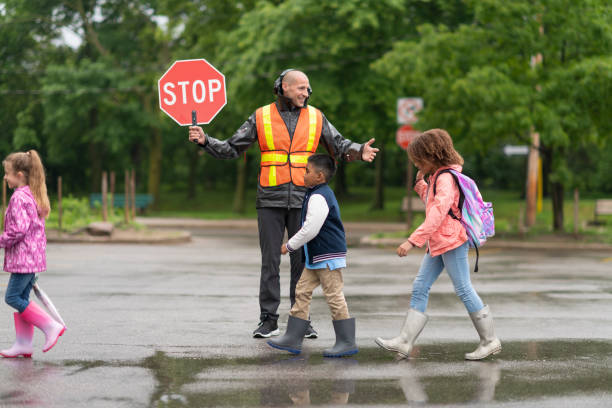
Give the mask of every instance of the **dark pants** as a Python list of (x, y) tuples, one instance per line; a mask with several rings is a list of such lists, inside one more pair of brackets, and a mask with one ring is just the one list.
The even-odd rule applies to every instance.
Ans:
[[(262, 258), (259, 301), (260, 305), (260, 320), (272, 319), (277, 320), (279, 316), (277, 312), (280, 302), (280, 250), (286, 229), (289, 239), (301, 228), (301, 209), (271, 208), (257, 208), (259, 236)], [(301, 251), (294, 251), (290, 256), (291, 271), (290, 282), (290, 295), (291, 307), (295, 302), (295, 289), (304, 268)]]

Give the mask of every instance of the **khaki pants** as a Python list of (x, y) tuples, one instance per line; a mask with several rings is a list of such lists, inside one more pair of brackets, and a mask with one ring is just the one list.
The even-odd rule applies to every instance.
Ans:
[(296, 286), (296, 292), (295, 303), (290, 311), (290, 315), (307, 321), (309, 317), (309, 310), (313, 291), (320, 284), (331, 312), (332, 320), (343, 320), (349, 318), (348, 307), (342, 290), (343, 288), (342, 268), (333, 270), (325, 269), (305, 269), (302, 273), (301, 277)]

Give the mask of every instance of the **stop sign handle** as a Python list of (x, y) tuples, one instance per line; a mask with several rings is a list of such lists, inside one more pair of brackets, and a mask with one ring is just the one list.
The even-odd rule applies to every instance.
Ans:
[(196, 110), (192, 110), (192, 124), (193, 126), (197, 126), (197, 112)]

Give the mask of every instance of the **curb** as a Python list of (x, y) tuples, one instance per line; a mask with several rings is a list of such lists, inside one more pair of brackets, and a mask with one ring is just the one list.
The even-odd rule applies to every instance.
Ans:
[(240, 219), (218, 220), (197, 219), (185, 218), (158, 218), (136, 217), (135, 221), (140, 224), (150, 228), (159, 228), (202, 229), (212, 229), (216, 228), (221, 229), (251, 229), (258, 230), (257, 219)]
[(186, 243), (191, 241), (191, 234), (187, 231), (166, 230), (164, 231), (150, 229), (145, 231), (115, 231), (109, 236), (94, 236), (83, 233), (76, 234), (60, 233), (56, 231), (47, 231), (47, 242), (52, 243), (93, 243), (116, 244), (124, 244), (128, 243), (135, 244), (173, 244)]

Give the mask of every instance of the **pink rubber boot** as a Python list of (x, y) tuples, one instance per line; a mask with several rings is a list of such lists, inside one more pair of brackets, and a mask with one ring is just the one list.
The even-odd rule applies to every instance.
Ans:
[(65, 331), (66, 328), (52, 318), (41, 308), (34, 302), (30, 301), (29, 305), (21, 314), (21, 316), (25, 321), (30, 323), (37, 327), (44, 332), (46, 341), (43, 347), (43, 352), (47, 352), (55, 345), (59, 338)]
[(2, 350), (0, 351), (0, 355), (7, 358), (13, 358), (21, 356), (26, 358), (30, 358), (33, 350), (32, 343), (34, 327), (33, 325), (23, 320), (20, 314), (16, 312), (14, 315), (14, 319), (16, 335), (16, 341), (10, 349)]

